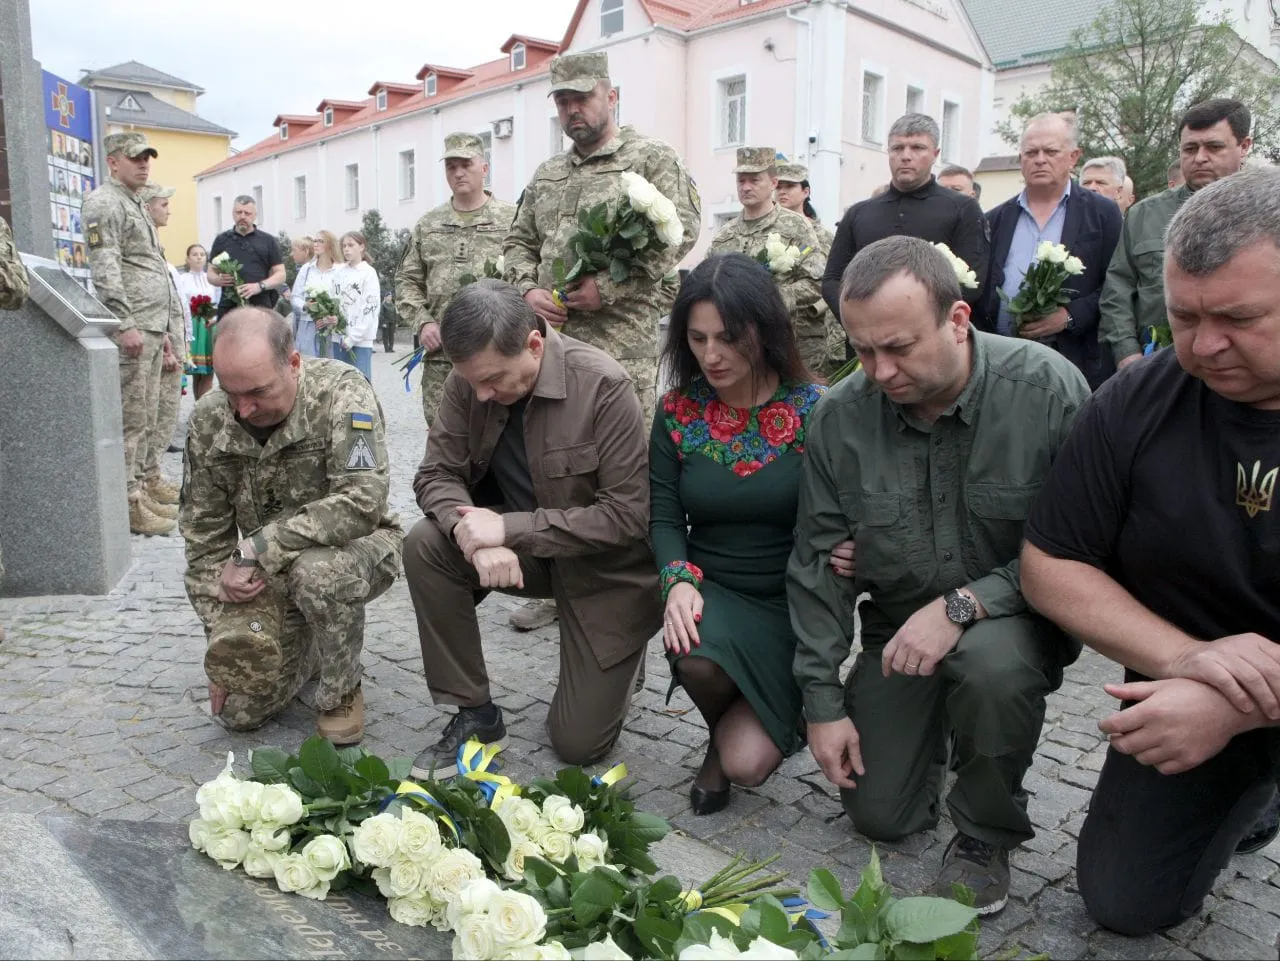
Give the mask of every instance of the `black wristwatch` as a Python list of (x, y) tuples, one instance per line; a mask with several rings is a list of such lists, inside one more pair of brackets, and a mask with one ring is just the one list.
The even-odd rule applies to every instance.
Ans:
[(231, 562), (233, 566), (242, 567), (257, 567), (258, 565), (256, 558), (246, 556), (238, 545), (231, 553)]
[(974, 599), (956, 589), (953, 589), (944, 594), (945, 613), (949, 620), (962, 627), (967, 627), (973, 624), (977, 618), (977, 605)]
[(1069, 309), (1067, 312), (1067, 318), (1064, 329), (1068, 331), (1074, 331), (1076, 326), (1075, 318), (1071, 315)]

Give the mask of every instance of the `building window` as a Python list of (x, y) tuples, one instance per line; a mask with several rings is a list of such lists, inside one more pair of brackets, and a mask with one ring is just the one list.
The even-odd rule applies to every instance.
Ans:
[(550, 118), (550, 132), (549, 143), (550, 155), (554, 157), (565, 150), (563, 129), (562, 128), (558, 116)]
[(880, 107), (883, 78), (873, 73), (863, 72), (861, 135), (864, 142), (882, 144)]
[(345, 168), (345, 210), (356, 210), (359, 206), (359, 164), (347, 164)]
[(603, 37), (622, 32), (624, 25), (624, 0), (602, 0), (600, 9), (601, 13), (600, 31)]
[(511, 70), (516, 71), (524, 69), (526, 64), (526, 49), (524, 43), (517, 43), (512, 48), (510, 56)]
[(432, 97), (436, 95), (437, 91), (437, 77), (435, 73), (428, 73), (424, 82), (425, 83), (424, 92), (426, 97)]
[(307, 210), (306, 187), (306, 177), (304, 175), (294, 177), (293, 202), (293, 215), (295, 220), (302, 220), (306, 218)]
[(484, 160), (487, 166), (488, 170), (485, 176), (484, 187), (487, 190), (492, 188), (492, 164), (491, 160), (492, 150), (492, 134), (491, 129), (478, 134), (478, 136), (482, 143), (484, 152)]
[(334, 114), (332, 107), (326, 107), (323, 112), (323, 126), (327, 128), (333, 126)]
[(407, 150), (399, 152), (399, 200), (404, 201), (413, 200), (416, 194), (415, 171), (415, 150)]
[(287, 140), (288, 136), (288, 123), (281, 123), (279, 129), (279, 136), (280, 140)]
[(918, 87), (908, 86), (906, 91), (905, 108), (905, 113), (924, 113), (924, 91)]
[(941, 131), (941, 155), (943, 161), (955, 161), (958, 153), (957, 144), (957, 134), (959, 118), (959, 104), (945, 100), (943, 104)]
[(376, 109), (379, 111), (385, 111), (387, 108), (387, 91), (384, 89), (379, 89), (376, 95)]
[(136, 99), (131, 95), (126, 95), (117, 105), (117, 109), (134, 112), (141, 112), (142, 108)]
[(719, 92), (720, 124), (720, 147), (737, 146), (745, 144), (746, 109), (746, 77), (739, 76), (720, 80), (718, 84)]
[(221, 232), (223, 221), (222, 212), (223, 214), (222, 199), (220, 195), (213, 198), (213, 216), (215, 232)]
[(257, 217), (262, 218), (264, 213), (263, 202), (263, 189), (261, 185), (257, 185), (252, 188), (252, 194), (257, 212)]

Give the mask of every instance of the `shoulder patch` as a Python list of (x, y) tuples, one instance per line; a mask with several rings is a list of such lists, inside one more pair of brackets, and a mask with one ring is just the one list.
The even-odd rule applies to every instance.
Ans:
[(87, 245), (91, 248), (97, 248), (102, 246), (101, 236), (98, 221), (95, 220), (84, 223), (84, 232)]
[(358, 436), (350, 448), (345, 466), (347, 470), (377, 470), (377, 462), (372, 450), (363, 436)]
[(350, 414), (351, 422), (352, 429), (369, 431), (373, 429), (373, 415), (366, 413), (360, 413), (354, 412)]

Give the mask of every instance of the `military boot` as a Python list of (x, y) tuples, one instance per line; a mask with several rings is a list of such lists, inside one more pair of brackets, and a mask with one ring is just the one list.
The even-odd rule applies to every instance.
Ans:
[(358, 685), (353, 692), (344, 697), (342, 703), (334, 709), (318, 712), (317, 721), (317, 730), (319, 734), (337, 746), (351, 745), (360, 742), (363, 736), (364, 707), (362, 687)]
[(156, 516), (168, 520), (176, 520), (178, 513), (178, 509), (177, 505), (160, 502), (151, 497), (148, 491), (144, 487), (142, 498), (143, 506), (150, 512)]
[(148, 476), (144, 483), (144, 491), (150, 500), (160, 505), (175, 505), (179, 503), (180, 489), (167, 481), (159, 474)]
[(130, 529), (132, 533), (151, 536), (168, 534), (174, 530), (176, 526), (174, 521), (156, 515), (148, 509), (141, 494), (135, 494), (129, 498), (129, 517)]

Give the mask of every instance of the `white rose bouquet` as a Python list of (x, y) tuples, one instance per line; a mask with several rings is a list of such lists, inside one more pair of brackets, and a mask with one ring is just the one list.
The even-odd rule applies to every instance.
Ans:
[(767, 234), (765, 247), (757, 253), (755, 259), (774, 274), (780, 276), (788, 275), (813, 249), (810, 245), (803, 248), (785, 243), (779, 233), (774, 232)]
[(650, 251), (677, 247), (684, 239), (684, 230), (676, 204), (645, 178), (633, 172), (625, 171), (620, 174), (624, 196), (615, 206), (605, 202), (578, 211), (578, 231), (570, 238), (569, 247), (574, 260), (570, 268), (562, 258), (556, 258), (552, 266), (555, 283), (553, 295), (562, 306), (566, 287), (585, 275), (606, 272), (614, 283), (622, 283), (630, 276), (637, 259)]
[(1014, 334), (1024, 323), (1045, 317), (1066, 306), (1076, 292), (1065, 285), (1069, 278), (1084, 273), (1084, 264), (1080, 259), (1070, 254), (1065, 246), (1044, 240), (1037, 248), (1033, 262), (1028, 268), (1015, 296), (1010, 298), (1001, 290), (1000, 297), (1014, 320)]
[(242, 264), (232, 258), (226, 251), (222, 251), (209, 263), (218, 273), (232, 277), (232, 283), (227, 287), (223, 288), (223, 297), (227, 297), (236, 303), (242, 302), (236, 289), (244, 283), (240, 275)]
[[(342, 337), (346, 330), (346, 319), (340, 304), (333, 295), (328, 285), (320, 282), (313, 282), (306, 285), (304, 289), (303, 309), (317, 325), (317, 335), (327, 341), (334, 336)], [(329, 317), (335, 318), (335, 324), (321, 328), (320, 322)]]

